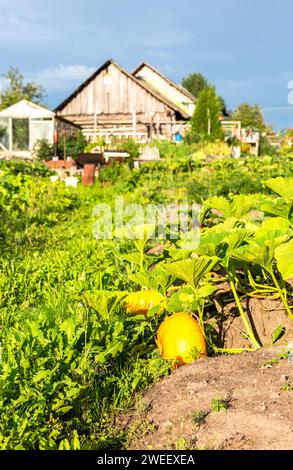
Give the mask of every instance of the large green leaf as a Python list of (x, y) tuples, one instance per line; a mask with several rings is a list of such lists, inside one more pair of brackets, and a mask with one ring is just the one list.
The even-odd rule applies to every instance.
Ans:
[(223, 217), (226, 218), (230, 216), (230, 204), (228, 200), (222, 196), (217, 197), (217, 196), (211, 198), (206, 201), (204, 207), (217, 210), (223, 213)]
[(128, 276), (129, 279), (138, 284), (144, 287), (148, 287), (150, 289), (157, 289), (160, 287), (166, 288), (169, 284), (170, 279), (170, 275), (163, 269), (156, 268), (152, 271), (137, 272), (133, 274)]
[(284, 199), (278, 198), (279, 199), (272, 200), (268, 199), (263, 201), (259, 204), (259, 210), (263, 211), (265, 213), (276, 216), (281, 217), (288, 219), (290, 215), (292, 207), (291, 203), (286, 202)]
[(200, 244), (200, 246), (198, 250), (197, 250), (200, 254), (208, 256), (216, 256), (217, 252), (217, 248), (223, 240), (227, 234), (229, 233), (224, 231), (221, 233), (219, 233), (208, 231), (201, 237)]
[(227, 243), (228, 247), (226, 254), (228, 255), (235, 249), (241, 246), (244, 242), (248, 241), (251, 236), (251, 232), (245, 229), (239, 229), (232, 232), (226, 236), (223, 240), (224, 243)]
[(238, 248), (234, 250), (231, 254), (231, 258), (240, 261), (245, 262), (249, 264), (255, 264), (260, 266), (270, 272), (272, 269), (273, 253), (269, 246), (265, 245), (250, 244)]
[(233, 217), (231, 217), (227, 219), (222, 223), (218, 224), (213, 227), (210, 228), (209, 231), (215, 233), (222, 233), (224, 232), (229, 233), (236, 229), (241, 228), (245, 228), (246, 225), (245, 222)]
[(230, 217), (234, 217), (239, 218), (247, 214), (253, 209), (257, 208), (258, 200), (256, 195), (250, 196), (252, 195), (241, 195), (243, 194), (234, 196), (231, 202), (230, 207)]
[(207, 200), (205, 204), (205, 208), (209, 208), (214, 209), (219, 211), (223, 214), (223, 218), (225, 219), (233, 217), (236, 218), (240, 218), (249, 213), (251, 209), (256, 208), (258, 204), (258, 200), (256, 196), (246, 195), (237, 195), (232, 198), (231, 202), (222, 196), (218, 197), (213, 197)]
[(175, 277), (183, 280), (189, 285), (193, 288), (196, 289), (200, 281), (206, 273), (210, 272), (217, 263), (219, 258), (215, 257), (200, 256), (202, 257), (177, 262), (166, 265), (165, 268), (171, 275)]
[(227, 235), (226, 235), (221, 244), (221, 245), (217, 250), (217, 255), (221, 258), (223, 266), (227, 268), (229, 264), (231, 256), (234, 250), (238, 248), (246, 242), (248, 242), (251, 236), (251, 232), (245, 229), (239, 229), (235, 230)]
[(278, 238), (282, 238), (282, 240), (286, 239), (293, 233), (288, 220), (281, 217), (272, 218), (266, 219), (257, 231), (255, 235), (255, 241), (260, 244), (264, 243), (267, 240), (272, 240)]
[(285, 177), (279, 177), (275, 178), (272, 178), (266, 181), (265, 180), (265, 185), (268, 187), (277, 194), (281, 196), (287, 201), (291, 202), (293, 199), (293, 177), (283, 178)]
[(279, 271), (281, 274), (283, 279), (287, 281), (293, 278), (293, 239), (292, 239), (288, 242), (283, 244), (276, 248), (275, 253), (275, 257), (277, 262), (277, 266)]

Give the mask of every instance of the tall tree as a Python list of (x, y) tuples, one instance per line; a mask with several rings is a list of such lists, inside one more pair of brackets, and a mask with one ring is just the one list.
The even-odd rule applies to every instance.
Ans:
[(8, 84), (4, 91), (0, 95), (0, 109), (4, 109), (9, 106), (16, 103), (22, 99), (26, 99), (32, 101), (36, 103), (41, 103), (44, 98), (44, 90), (42, 86), (37, 83), (33, 81), (26, 82), (25, 77), (21, 74), (17, 68), (10, 67), (6, 73), (2, 76), (7, 80)]
[[(198, 98), (201, 92), (206, 89), (212, 86), (211, 84), (203, 74), (199, 73), (193, 73), (182, 79), (182, 86), (185, 88), (197, 98)], [(221, 106), (223, 116), (228, 117), (229, 113), (227, 109), (226, 103), (223, 97), (219, 96), (218, 98)]]
[(236, 120), (240, 120), (244, 129), (250, 127), (255, 128), (260, 131), (266, 130), (266, 125), (264, 120), (264, 116), (261, 108), (257, 105), (251, 105), (247, 103), (244, 103), (236, 108), (232, 116)]
[(192, 73), (182, 80), (182, 86), (185, 88), (196, 97), (198, 97), (202, 90), (206, 89), (207, 88), (211, 85), (206, 78), (205, 76), (200, 73)]
[(197, 134), (204, 138), (212, 140), (221, 139), (223, 138), (223, 130), (220, 122), (221, 112), (221, 105), (219, 99), (217, 95), (214, 87), (210, 86), (210, 87), (203, 89), (198, 98), (197, 104), (191, 123), (191, 132), (196, 135)]

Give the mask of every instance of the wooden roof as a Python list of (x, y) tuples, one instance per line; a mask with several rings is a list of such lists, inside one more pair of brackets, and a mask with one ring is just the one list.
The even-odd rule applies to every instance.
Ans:
[(185, 119), (189, 118), (188, 114), (170, 100), (155, 90), (148, 84), (138, 79), (133, 75), (129, 73), (114, 61), (113, 59), (108, 60), (98, 69), (86, 80), (67, 98), (55, 108), (55, 112), (59, 112), (63, 110), (66, 105), (74, 98), (96, 78), (101, 72), (107, 68), (112, 64), (119, 69), (121, 73), (125, 74), (128, 78), (134, 81), (137, 85), (145, 90), (167, 106), (174, 111), (178, 113)]
[(132, 76), (136, 76), (143, 67), (147, 67), (152, 70), (152, 71), (158, 75), (170, 85), (176, 88), (176, 89), (195, 102), (197, 101), (197, 98), (187, 90), (187, 89), (180, 85), (174, 82), (157, 70), (157, 69), (145, 62), (143, 62), (133, 71)]

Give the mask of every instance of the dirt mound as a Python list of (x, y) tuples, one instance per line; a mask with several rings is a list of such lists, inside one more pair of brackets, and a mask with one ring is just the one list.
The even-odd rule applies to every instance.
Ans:
[[(270, 298), (256, 299), (258, 298), (249, 298), (241, 304), (250, 322), (253, 331), (260, 345), (264, 347), (269, 347), (272, 343), (274, 333), (279, 327), (283, 328), (283, 336), (278, 341), (278, 345), (283, 345), (288, 343), (288, 339), (293, 338), (293, 324), (283, 306), (281, 301)], [(233, 302), (218, 310), (220, 314), (221, 322), (218, 322), (218, 335), (217, 346), (227, 348), (251, 348), (251, 343), (246, 339), (242, 333), (244, 329), (243, 323), (236, 306)]]
[(293, 345), (285, 347), (277, 347), (239, 355), (202, 359), (191, 365), (182, 367), (161, 381), (145, 394), (140, 405), (140, 410), (124, 416), (124, 426), (140, 429), (127, 448), (132, 449), (246, 449), (293, 449)]

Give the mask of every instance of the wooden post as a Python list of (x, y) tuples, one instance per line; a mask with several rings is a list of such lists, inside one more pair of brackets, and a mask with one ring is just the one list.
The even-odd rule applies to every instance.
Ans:
[(96, 142), (97, 138), (97, 114), (95, 111), (94, 116), (94, 139)]
[(9, 118), (9, 127), (8, 131), (9, 137), (9, 153), (12, 153), (13, 149), (13, 131), (12, 122), (12, 118)]
[(154, 113), (151, 113), (150, 118), (150, 140), (154, 139), (153, 138), (154, 118)]
[(82, 178), (82, 184), (86, 186), (90, 186), (94, 184), (95, 174), (95, 168), (96, 168), (95, 164), (85, 164), (83, 169)]

